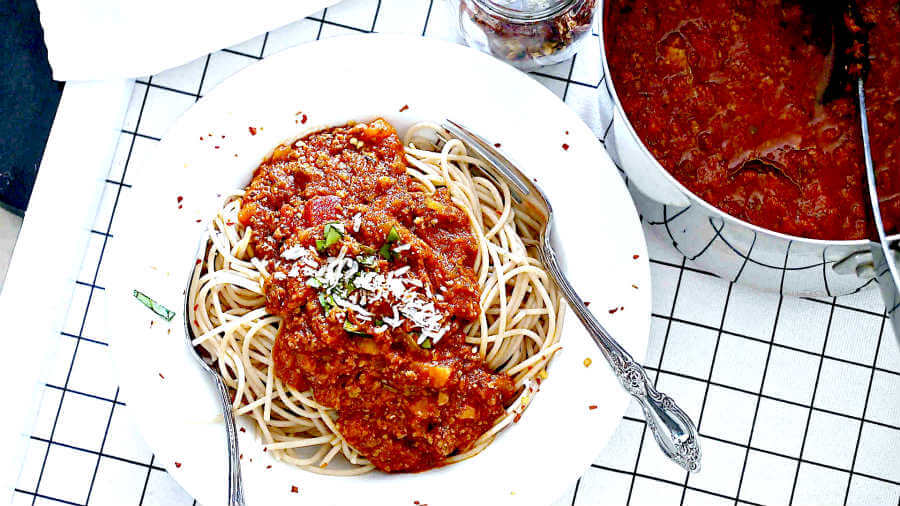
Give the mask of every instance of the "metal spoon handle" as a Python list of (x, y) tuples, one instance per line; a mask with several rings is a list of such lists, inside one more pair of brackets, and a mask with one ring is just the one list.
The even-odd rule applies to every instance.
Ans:
[(218, 375), (214, 374), (224, 419), (226, 431), (228, 448), (228, 506), (245, 506), (243, 492), (238, 442), (235, 418), (233, 412), (228, 392), (222, 380)]
[(646, 421), (658, 444), (666, 456), (680, 466), (691, 472), (699, 471), (701, 456), (697, 429), (684, 411), (677, 406), (673, 399), (655, 389), (642, 366), (610, 335), (585, 305), (568, 280), (559, 265), (555, 253), (545, 240), (540, 252), (544, 264), (560, 288), (564, 296), (601, 351), (623, 387), (639, 402), (644, 413)]

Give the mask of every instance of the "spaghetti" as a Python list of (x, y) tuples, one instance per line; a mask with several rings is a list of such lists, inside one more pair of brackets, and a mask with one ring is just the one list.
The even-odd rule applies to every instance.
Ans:
[[(209, 226), (206, 250), (194, 271), (187, 297), (194, 344), (206, 351), (234, 395), (234, 413), (252, 418), (267, 449), (277, 459), (313, 472), (337, 475), (356, 475), (378, 468), (388, 471), (416, 471), (463, 460), (482, 451), (500, 431), (517, 421), (545, 376), (548, 363), (560, 345), (564, 306), (560, 294), (537, 258), (538, 224), (533, 218), (513, 210), (509, 189), (480, 175), (481, 160), (469, 155), (460, 141), (436, 142), (438, 127), (422, 123), (409, 128), (402, 146), (388, 123), (380, 120), (318, 132), (278, 148), (258, 170), (250, 186), (227, 197)], [(383, 171), (396, 171), (389, 191), (364, 205), (350, 199), (336, 208), (323, 208), (331, 196), (309, 196), (317, 183), (294, 171), (289, 181), (304, 180), (303, 198), (298, 200), (299, 185), (286, 191), (284, 198), (302, 208), (309, 222), (274, 247), (272, 238), (284, 236), (283, 222), (262, 221), (261, 206), (272, 199), (265, 170), (281, 170), (286, 166), (320, 175), (323, 169), (306, 164), (326, 153), (367, 185), (385, 183)], [(398, 209), (398, 195), (422, 204), (419, 218), (442, 216), (449, 220), (424, 233), (428, 223), (403, 227), (400, 217), (385, 235), (387, 214), (373, 214), (380, 205), (398, 215), (418, 209), (414, 204)], [(363, 361), (366, 365), (338, 378), (322, 373)], [(397, 419), (387, 430), (365, 415), (371, 411), (381, 419)], [(382, 235), (385, 242), (379, 250), (366, 245)], [(455, 233), (449, 217), (457, 216), (462, 231)], [(324, 223), (337, 208), (344, 218)], [(352, 172), (354, 161), (360, 162), (361, 171)], [(392, 141), (397, 147), (396, 160), (391, 153)], [(409, 193), (395, 193), (405, 184)]]

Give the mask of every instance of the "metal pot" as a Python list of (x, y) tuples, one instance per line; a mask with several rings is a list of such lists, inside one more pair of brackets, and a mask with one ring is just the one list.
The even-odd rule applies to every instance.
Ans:
[(628, 176), (629, 183), (638, 189), (633, 192), (636, 204), (646, 225), (701, 269), (709, 271), (725, 279), (750, 285), (763, 290), (801, 296), (834, 296), (852, 293), (874, 285), (876, 271), (868, 240), (817, 240), (788, 235), (765, 229), (729, 215), (701, 199), (670, 175), (654, 157), (637, 135), (624, 110), (615, 89), (614, 76), (610, 73), (605, 45), (605, 2), (600, 0), (600, 31), (601, 59), (606, 78), (602, 80), (613, 105), (612, 124), (605, 142), (608, 149)]

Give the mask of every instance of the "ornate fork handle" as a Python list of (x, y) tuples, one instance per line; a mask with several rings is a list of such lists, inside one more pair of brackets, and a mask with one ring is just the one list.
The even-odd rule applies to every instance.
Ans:
[(614, 353), (611, 365), (622, 386), (639, 402), (644, 413), (645, 419), (658, 445), (670, 459), (688, 471), (695, 472), (700, 469), (700, 449), (696, 431), (691, 420), (677, 405), (672, 398), (656, 390), (647, 376), (645, 370), (626, 353), (624, 356)]
[(659, 446), (668, 458), (690, 472), (699, 471), (701, 454), (699, 446), (699, 436), (693, 423), (683, 410), (679, 408), (672, 398), (655, 390), (645, 371), (617, 341), (612, 337), (587, 308), (559, 267), (556, 256), (548, 241), (544, 239), (541, 251), (542, 260), (576, 314), (604, 355), (625, 390), (640, 403), (645, 419)]

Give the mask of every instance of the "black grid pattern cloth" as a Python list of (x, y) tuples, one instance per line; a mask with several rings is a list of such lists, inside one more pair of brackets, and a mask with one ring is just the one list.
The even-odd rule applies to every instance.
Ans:
[[(560, 505), (717, 504), (899, 504), (900, 490), (900, 350), (889, 328), (877, 291), (868, 289), (846, 297), (798, 298), (760, 292), (715, 277), (677, 252), (647, 224), (653, 284), (651, 335), (645, 365), (659, 389), (673, 395), (699, 425), (704, 456), (702, 473), (690, 475), (662, 457), (635, 404), (631, 405), (607, 447), (586, 472), (556, 503)], [(104, 250), (116, 237), (118, 204), (130, 194), (129, 172), (178, 116), (227, 76), (284, 48), (308, 41), (357, 32), (400, 32), (457, 40), (443, 0), (349, 0), (287, 26), (173, 69), (137, 80), (67, 319), (50, 372), (14, 498), (15, 505), (191, 505), (196, 503), (160, 466), (128, 419), (128, 399), (120, 395), (110, 363), (109, 338), (104, 329)], [(603, 143), (611, 128), (596, 35), (574, 59), (530, 74), (575, 109)]]

